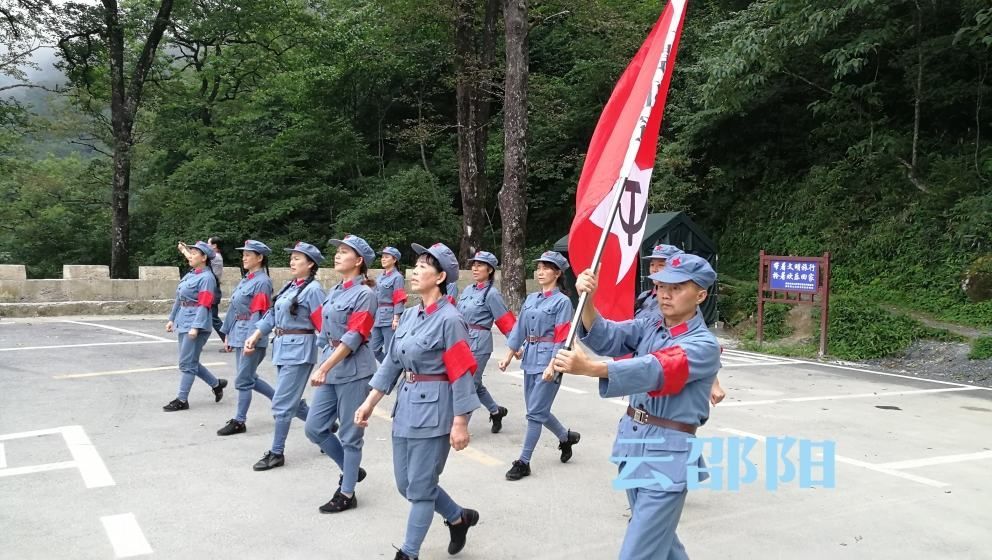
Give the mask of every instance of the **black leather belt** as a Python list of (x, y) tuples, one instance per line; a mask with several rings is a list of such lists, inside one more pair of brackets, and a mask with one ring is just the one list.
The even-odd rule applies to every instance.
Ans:
[(697, 426), (650, 415), (643, 409), (636, 409), (628, 405), (626, 414), (632, 418), (635, 423), (642, 424), (647, 424), (675, 430), (694, 435), (697, 429)]
[(278, 337), (285, 335), (306, 335), (313, 334), (316, 332), (312, 329), (287, 329), (275, 328), (275, 336)]
[(449, 380), (447, 374), (421, 374), (408, 371), (403, 371), (404, 378), (407, 383), (426, 382), (448, 382)]

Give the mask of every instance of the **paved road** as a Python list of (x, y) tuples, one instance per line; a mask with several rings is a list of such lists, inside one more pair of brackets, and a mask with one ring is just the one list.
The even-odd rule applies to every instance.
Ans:
[[(339, 472), (306, 438), (297, 424), (289, 437), (286, 468), (256, 474), (250, 467), (268, 447), (273, 423), (263, 402), (256, 399), (247, 434), (220, 439), (214, 433), (234, 413), (234, 390), (218, 405), (202, 382), (194, 386), (190, 411), (166, 414), (159, 408), (174, 397), (177, 381), (175, 340), (164, 332), (162, 318), (98, 318), (0, 321), (0, 559), (137, 557), (235, 559), (272, 558), (391, 559), (402, 538), (408, 507), (395, 488), (392, 475), (388, 418), (376, 417), (367, 433), (365, 464), (370, 477), (358, 487), (359, 508), (339, 515), (320, 515), (316, 508), (332, 496)], [(728, 394), (700, 435), (755, 437), (759, 442), (749, 456), (758, 468), (759, 479), (735, 492), (700, 489), (690, 492), (679, 533), (693, 559), (765, 558), (992, 558), (992, 494), (992, 390), (727, 350), (720, 377)], [(512, 484), (502, 476), (519, 451), (525, 426), (520, 373), (499, 373), (492, 362), (486, 373), (490, 389), (510, 411), (502, 434), (490, 434), (484, 413), (473, 419), (471, 448), (451, 456), (441, 482), (458, 502), (481, 511), (481, 524), (470, 532), (464, 559), (615, 559), (628, 516), (624, 495), (610, 486), (616, 472), (608, 455), (623, 401), (600, 399), (592, 380), (568, 378), (553, 410), (566, 425), (583, 434), (571, 463), (561, 465), (553, 438), (543, 437), (535, 454), (532, 477)], [(775, 492), (767, 490), (767, 439), (781, 436), (836, 441), (836, 488), (800, 488), (798, 481), (783, 482)], [(233, 378), (233, 358), (212, 341), (204, 352), (204, 361), (219, 376)], [(422, 559), (446, 558), (447, 530), (437, 519), (422, 550)], [(261, 374), (272, 381), (274, 369), (266, 362)], [(505, 342), (497, 335), (497, 356)]]

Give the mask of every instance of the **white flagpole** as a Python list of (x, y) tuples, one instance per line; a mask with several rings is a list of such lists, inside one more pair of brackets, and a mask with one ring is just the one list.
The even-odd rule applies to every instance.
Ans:
[[(666, 33), (664, 45), (653, 76), (652, 83), (633, 132), (622, 164), (619, 177), (613, 187), (614, 192), (608, 217), (597, 245), (590, 268), (598, 273), (603, 252), (620, 207), (625, 184), (628, 179), (641, 143), (641, 140), (652, 110), (657, 100), (657, 95), (661, 86), (679, 26), (683, 18), (686, 0), (670, 0), (670, 4), (673, 8), (673, 14)], [(582, 293), (579, 298), (565, 342), (565, 349), (573, 349), (583, 309), (588, 303), (588, 294)], [(554, 383), (561, 383), (562, 373), (555, 370)]]

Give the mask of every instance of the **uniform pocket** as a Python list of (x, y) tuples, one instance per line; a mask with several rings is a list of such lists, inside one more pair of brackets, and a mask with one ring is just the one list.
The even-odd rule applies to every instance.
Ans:
[(431, 334), (433, 335), (424, 336), (417, 338), (416, 342), (419, 346), (425, 350), (433, 350), (439, 348), (441, 344), (441, 338), (440, 334)]
[(377, 307), (376, 314), (377, 322), (385, 322), (389, 321), (391, 322), (393, 314), (393, 307)]
[(275, 359), (285, 360), (290, 362), (306, 360), (308, 354), (307, 347), (304, 343), (308, 340), (308, 337), (301, 335), (283, 335), (275, 339), (278, 345), (276, 352), (274, 354)]
[(416, 428), (426, 428), (437, 427), (439, 423), (439, 416), (438, 403), (440, 394), (441, 384), (437, 382), (426, 382), (406, 385), (410, 412), (410, 426)]
[(687, 462), (689, 450), (689, 443), (685, 438), (677, 437), (670, 437), (661, 441), (657, 439), (647, 440), (644, 445), (644, 461), (638, 475), (645, 480), (645, 486), (668, 492), (679, 492), (685, 489), (687, 477)]

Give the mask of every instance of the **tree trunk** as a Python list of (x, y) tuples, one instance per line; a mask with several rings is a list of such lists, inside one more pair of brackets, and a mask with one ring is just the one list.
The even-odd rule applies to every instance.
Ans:
[(510, 309), (519, 310), (526, 295), (526, 268), (524, 256), (527, 211), (526, 200), (527, 163), (526, 154), (526, 137), (528, 125), (527, 102), (529, 66), (528, 45), (528, 17), (526, 0), (506, 0), (504, 8), (506, 64), (504, 110), (504, 127), (505, 137), (503, 186), (499, 194), (499, 205), (502, 221), (502, 292)]
[(112, 228), (111, 237), (112, 247), (110, 272), (112, 278), (127, 278), (130, 273), (129, 250), (129, 185), (134, 140), (133, 129), (145, 80), (153, 62), (155, 54), (171, 15), (173, 0), (162, 0), (159, 10), (148, 37), (136, 62), (129, 84), (125, 84), (124, 73), (124, 36), (119, 7), (116, 0), (102, 0), (107, 36), (111, 86), (111, 118), (113, 137), (113, 173), (111, 199), (112, 217)]
[(462, 204), (462, 237), (459, 249), (459, 258), (464, 261), (482, 248), (482, 235), (486, 222), (484, 210), (488, 193), (488, 183), (485, 172), (488, 135), (487, 123), (491, 110), (491, 101), (481, 86), (491, 69), (494, 59), (496, 21), (499, 11), (499, 0), (486, 0), (485, 13), (481, 31), (476, 29), (476, 0), (455, 0), (455, 42), (456, 52), (455, 59), (458, 138), (459, 182)]
[(123, 63), (124, 41), (123, 32), (116, 0), (103, 0), (108, 47), (111, 87), (111, 118), (113, 138), (113, 172), (111, 198), (112, 220), (111, 241), (112, 245), (110, 273), (112, 278), (126, 278), (129, 273), (129, 180), (131, 159), (130, 154), (130, 132), (133, 124), (126, 122), (125, 98), (126, 94)]

